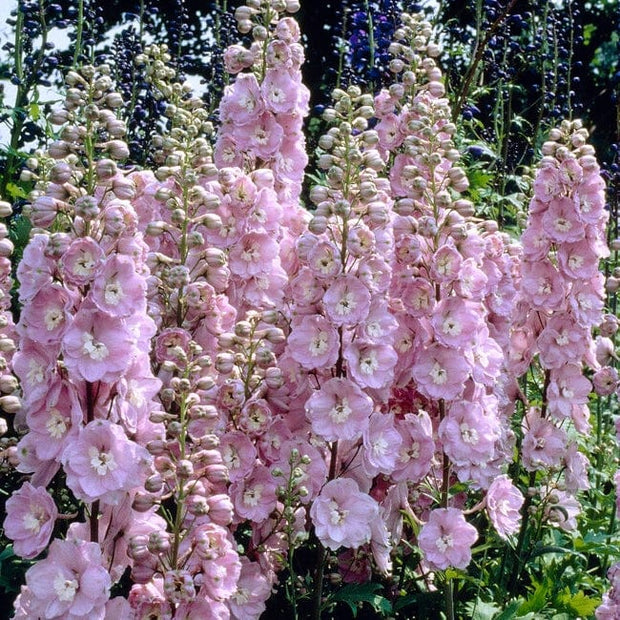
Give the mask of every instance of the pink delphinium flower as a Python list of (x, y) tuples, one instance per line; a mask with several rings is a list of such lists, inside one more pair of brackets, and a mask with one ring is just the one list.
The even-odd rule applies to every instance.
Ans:
[(333, 378), (324, 383), (319, 390), (315, 391), (305, 404), (306, 415), (310, 421), (314, 432), (319, 436), (328, 441), (336, 441), (340, 439), (357, 440), (367, 428), (369, 417), (373, 409), (373, 401), (353, 382), (344, 378)]
[(420, 480), (430, 471), (435, 450), (435, 443), (433, 439), (433, 431), (431, 419), (427, 412), (421, 411), (417, 414), (406, 414), (402, 420), (397, 420), (396, 428), (403, 439), (398, 453), (398, 457), (392, 477), (395, 481), (409, 481), (416, 482)]
[(90, 542), (54, 540), (50, 545), (47, 557), (34, 565), (26, 573), (26, 584), (31, 593), (31, 607), (32, 617), (43, 618), (62, 618), (66, 620), (103, 619), (111, 585), (111, 580), (107, 571), (102, 565), (101, 551), (98, 544)]
[(470, 372), (470, 368), (463, 356), (456, 354), (455, 350), (435, 342), (426, 349), (420, 351), (412, 369), (413, 377), (418, 384), (418, 389), (429, 398), (451, 400), (456, 398), (462, 393), (465, 382)]
[(346, 346), (343, 356), (347, 362), (347, 366), (351, 376), (360, 386), (378, 389), (385, 387), (392, 379), (398, 356), (390, 344), (376, 344), (355, 341)]
[(567, 437), (565, 431), (555, 426), (551, 420), (541, 417), (539, 410), (532, 408), (526, 416), (524, 423), (524, 435), (522, 445), (522, 462), (526, 470), (531, 471), (547, 467), (558, 467), (567, 447)]
[(265, 520), (276, 507), (276, 482), (269, 468), (262, 464), (258, 464), (248, 476), (233, 483), (230, 488), (230, 494), (238, 516), (259, 523)]
[(6, 517), (3, 525), (6, 536), (13, 541), (13, 547), (17, 555), (24, 558), (31, 559), (35, 557), (45, 549), (50, 539), (58, 513), (54, 500), (43, 487), (33, 487), (29, 482), (25, 482), (6, 502)]
[(132, 258), (122, 255), (111, 255), (104, 264), (100, 274), (94, 281), (90, 298), (99, 309), (112, 315), (121, 317), (130, 316), (144, 311), (146, 306), (145, 296), (146, 290), (146, 280), (137, 274), (135, 268), (135, 262)]
[(99, 381), (112, 382), (118, 379), (128, 367), (131, 359), (134, 339), (121, 318), (106, 313), (84, 304), (75, 316), (71, 326), (66, 333), (63, 340), (63, 348), (65, 355), (65, 363), (69, 371), (89, 382)]
[(403, 441), (401, 434), (396, 430), (393, 414), (375, 412), (369, 417), (368, 427), (363, 434), (363, 444), (362, 459), (364, 470), (371, 477), (381, 473), (388, 475), (394, 471)]
[(338, 333), (331, 323), (326, 318), (316, 315), (309, 315), (302, 318), (299, 323), (294, 323), (288, 342), (288, 346), (291, 357), (305, 368), (310, 369), (319, 369), (334, 365), (338, 357), (339, 343)]
[(351, 274), (339, 276), (330, 286), (323, 297), (323, 303), (327, 314), (335, 325), (354, 325), (363, 321), (368, 315), (370, 304), (370, 292), (361, 281)]
[(323, 545), (333, 550), (337, 550), (341, 546), (355, 548), (371, 540), (371, 523), (378, 517), (379, 511), (378, 504), (368, 495), (360, 491), (358, 485), (354, 480), (346, 478), (338, 478), (327, 483), (313, 503), (310, 510), (310, 514), (317, 536)]
[(79, 499), (89, 502), (100, 500), (105, 503), (115, 504), (119, 502), (123, 494), (139, 486), (146, 476), (146, 468), (152, 458), (146, 449), (127, 438), (123, 428), (106, 420), (94, 420), (83, 428), (78, 438), (65, 449), (62, 459), (67, 477), (67, 485)]
[(430, 513), (428, 521), (423, 526), (418, 537), (418, 544), (424, 555), (425, 561), (434, 569), (444, 570), (450, 567), (465, 569), (471, 560), (471, 548), (478, 538), (478, 534), (474, 526), (467, 522), (462, 512), (454, 507), (435, 509)]
[(64, 280), (68, 283), (75, 286), (82, 286), (94, 280), (102, 267), (104, 259), (104, 253), (99, 244), (93, 239), (89, 237), (75, 239), (62, 256), (60, 262), (60, 269)]
[(265, 603), (271, 594), (272, 585), (268, 577), (264, 574), (259, 564), (255, 562), (251, 562), (246, 558), (241, 556), (241, 570), (236, 590), (229, 599), (228, 604), (230, 608), (232, 618), (236, 620), (257, 620), (265, 610), (266, 606)]
[(514, 486), (509, 478), (505, 475), (501, 475), (494, 479), (487, 491), (486, 500), (486, 509), (493, 526), (501, 538), (506, 539), (511, 535), (516, 533), (520, 527), (521, 518), (520, 509), (524, 502), (524, 498), (520, 491)]

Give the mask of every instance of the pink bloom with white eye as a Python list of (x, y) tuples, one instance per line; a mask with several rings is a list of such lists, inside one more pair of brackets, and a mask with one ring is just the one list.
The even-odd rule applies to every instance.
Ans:
[(98, 544), (90, 542), (61, 540), (55, 539), (51, 543), (47, 557), (33, 565), (26, 573), (26, 584), (32, 595), (31, 602), (32, 618), (61, 618), (65, 620), (82, 620), (86, 618), (103, 620), (111, 586), (110, 576), (102, 564), (101, 552)]
[(248, 475), (254, 467), (257, 455), (256, 449), (248, 437), (243, 433), (239, 431), (233, 431), (222, 435), (219, 448), (224, 463), (228, 469), (229, 478), (231, 482), (241, 479)]
[(415, 317), (430, 316), (433, 311), (436, 304), (435, 293), (431, 283), (425, 278), (413, 278), (404, 286), (400, 296), (406, 309)]
[(454, 283), (454, 290), (460, 296), (467, 299), (481, 300), (486, 291), (488, 279), (483, 270), (477, 264), (475, 259), (468, 258), (462, 262), (458, 273)]
[(83, 420), (83, 415), (77, 391), (74, 385), (65, 380), (57, 379), (50, 387), (46, 400), (42, 405), (35, 409), (30, 409), (27, 414), (27, 421), (31, 433), (35, 433), (38, 440), (35, 444), (37, 458), (44, 460), (59, 460), (64, 449), (77, 435)]
[(19, 334), (41, 344), (50, 345), (58, 343), (67, 329), (70, 319), (69, 311), (73, 301), (69, 292), (58, 283), (50, 283), (42, 286), (39, 290), (22, 309), (20, 320), (16, 327)]
[(568, 300), (571, 312), (578, 324), (589, 329), (600, 322), (602, 317), (604, 304), (603, 283), (604, 278), (601, 273), (597, 273), (593, 278), (583, 281), (573, 281), (571, 293)]
[(542, 226), (542, 218), (538, 215), (530, 215), (527, 226), (521, 237), (524, 258), (529, 261), (538, 261), (546, 258), (551, 247), (551, 241), (547, 233)]
[(342, 268), (338, 249), (332, 243), (321, 241), (312, 247), (308, 253), (307, 259), (308, 265), (316, 277), (321, 278), (333, 278), (341, 272)]
[(481, 315), (483, 310), (480, 305), (458, 297), (452, 296), (441, 300), (434, 309), (431, 322), (436, 340), (442, 344), (452, 348), (462, 348), (467, 346), (475, 337), (476, 332), (482, 327)]
[(99, 381), (112, 382), (118, 379), (126, 370), (131, 360), (133, 347), (135, 341), (121, 318), (100, 311), (85, 303), (76, 314), (71, 325), (64, 335), (62, 344), (65, 363), (69, 371), (86, 380), (92, 382)]
[(440, 247), (434, 254), (431, 261), (430, 274), (432, 281), (443, 283), (449, 283), (455, 280), (459, 273), (463, 260), (462, 256), (453, 245), (446, 244)]
[(577, 280), (588, 280), (598, 273), (598, 265), (599, 259), (594, 250), (591, 243), (587, 240), (584, 240), (573, 243), (566, 243), (561, 245), (558, 249), (559, 270), (569, 278)]
[(370, 293), (366, 286), (350, 273), (338, 277), (328, 288), (323, 298), (323, 302), (327, 315), (335, 325), (355, 325), (361, 322), (367, 317), (370, 306)]
[(561, 419), (570, 417), (573, 409), (573, 405), (583, 405), (587, 404), (592, 385), (588, 379), (584, 376), (579, 365), (574, 363), (569, 363), (551, 371), (550, 376), (550, 380), (546, 394), (550, 414)]
[(444, 570), (450, 567), (465, 569), (471, 560), (471, 548), (478, 538), (476, 528), (467, 522), (461, 510), (451, 507), (436, 509), (430, 513), (428, 521), (423, 525), (418, 537), (418, 544), (424, 555), (424, 559), (432, 569)]
[(238, 419), (238, 423), (240, 430), (251, 437), (255, 437), (261, 435), (267, 428), (272, 420), (273, 414), (268, 402), (263, 399), (252, 398), (245, 403)]
[(398, 117), (394, 113), (390, 113), (383, 116), (380, 121), (375, 127), (379, 138), (379, 146), (382, 152), (387, 151), (391, 151), (402, 144), (404, 137), (400, 130), (400, 125)]
[(378, 297), (374, 297), (371, 302), (368, 314), (364, 321), (357, 329), (356, 334), (363, 340), (374, 343), (379, 343), (391, 340), (393, 333), (398, 329), (398, 322), (394, 316), (390, 313), (388, 306), (387, 301)]
[(557, 369), (567, 363), (579, 363), (585, 354), (589, 343), (589, 337), (586, 331), (569, 318), (560, 315), (550, 319), (538, 338), (537, 343), (541, 364), (548, 369)]
[(327, 441), (336, 441), (342, 439), (357, 440), (367, 428), (369, 417), (373, 409), (373, 401), (353, 382), (344, 378), (332, 378), (323, 384), (320, 389), (315, 391), (305, 404), (306, 415), (310, 422), (314, 432)]
[(12, 357), (12, 369), (20, 380), (24, 402), (28, 406), (34, 406), (47, 395), (49, 389), (56, 376), (57, 356), (53, 348), (47, 347), (24, 336), (20, 341), (20, 347)]
[(236, 126), (249, 124), (255, 122), (258, 116), (263, 113), (264, 107), (260, 87), (254, 73), (244, 73), (237, 76), (232, 85), (226, 86), (219, 110), (221, 119), (223, 123), (231, 123)]
[(368, 288), (373, 293), (383, 293), (389, 289), (391, 278), (391, 269), (387, 262), (380, 257), (373, 256), (369, 258), (362, 260), (359, 264), (357, 271), (357, 276)]
[(577, 214), (576, 206), (572, 198), (564, 197), (560, 197), (552, 199), (542, 217), (542, 223), (543, 229), (548, 235), (551, 240), (557, 243), (576, 242), (585, 238), (585, 229)]
[(553, 422), (540, 416), (540, 411), (535, 408), (531, 408), (524, 421), (524, 436), (522, 444), (522, 459), (523, 465), (528, 472), (546, 468), (556, 468), (560, 466), (561, 460), (565, 453), (567, 444), (567, 435), (563, 430), (555, 426)]
[(146, 479), (147, 468), (152, 459), (147, 450), (133, 441), (129, 440), (121, 426), (102, 419), (97, 419), (86, 425), (81, 431), (79, 437), (66, 448), (62, 456), (62, 460), (67, 478), (67, 485), (78, 499), (88, 502), (100, 501), (107, 504), (117, 504), (122, 498), (124, 494), (139, 486)]
[(463, 391), (465, 382), (470, 373), (470, 368), (463, 356), (455, 354), (455, 350), (438, 343), (434, 343), (424, 350), (420, 350), (412, 369), (412, 374), (419, 391), (429, 398), (451, 400), (457, 398)]
[(524, 502), (524, 498), (519, 489), (515, 487), (510, 479), (505, 474), (495, 478), (487, 490), (486, 499), (486, 509), (493, 526), (501, 538), (506, 539), (517, 532), (520, 526), (521, 520), (520, 510)]
[(211, 560), (203, 561), (203, 581), (200, 593), (218, 601), (224, 601), (234, 594), (237, 588), (237, 584), (241, 571), (241, 565), (238, 554), (233, 550), (231, 550), (217, 558)]
[(276, 481), (272, 475), (270, 469), (264, 465), (258, 464), (248, 476), (232, 483), (230, 487), (230, 495), (239, 517), (259, 523), (267, 519), (276, 506)]
[(398, 357), (392, 346), (387, 344), (378, 344), (353, 341), (345, 347), (343, 355), (347, 363), (347, 369), (353, 379), (362, 387), (378, 389), (385, 387), (393, 378), (394, 370)]
[(115, 316), (124, 317), (130, 316), (136, 313), (143, 312), (146, 306), (145, 296), (146, 292), (146, 280), (136, 273), (134, 260), (127, 256), (115, 254), (107, 259), (100, 274), (93, 283), (90, 297), (96, 306), (101, 310)]
[(578, 186), (577, 195), (579, 203), (578, 209), (581, 220), (585, 223), (596, 225), (599, 221), (604, 209), (605, 201), (605, 193), (604, 195), (605, 183), (598, 174), (593, 178), (584, 179), (583, 183)]
[(403, 441), (401, 434), (395, 428), (394, 414), (373, 412), (368, 420), (368, 426), (363, 434), (363, 443), (362, 460), (364, 471), (369, 477), (373, 477), (380, 473), (389, 475), (394, 471)]
[(327, 483), (314, 501), (310, 510), (310, 515), (318, 538), (324, 546), (336, 551), (340, 547), (356, 548), (370, 541), (372, 534), (372, 522), (379, 517), (379, 507), (376, 501), (365, 493), (361, 492), (356, 482), (349, 478), (338, 478)]
[(283, 129), (271, 112), (265, 111), (253, 122), (248, 126), (234, 126), (233, 135), (239, 146), (245, 150), (251, 151), (261, 158), (268, 159), (275, 155), (282, 142), (283, 136)]
[(394, 470), (391, 475), (392, 479), (398, 482), (403, 481), (409, 481), (416, 482), (422, 479), (431, 469), (435, 447), (432, 424), (428, 412), (420, 411), (417, 415), (411, 414), (406, 414), (403, 419), (397, 419), (395, 426), (402, 438)]
[(242, 236), (238, 243), (231, 248), (229, 255), (229, 268), (234, 275), (243, 277), (254, 276), (269, 271), (272, 262), (278, 255), (278, 246), (274, 239), (266, 233), (256, 232), (249, 232)]
[(486, 463), (492, 460), (495, 454), (495, 443), (500, 437), (500, 426), (499, 421), (494, 415), (486, 413), (479, 402), (456, 401), (452, 403), (446, 415), (441, 422), (438, 429), (438, 433), (441, 440), (443, 449), (452, 462), (458, 465), (466, 465), (470, 463)]
[(53, 499), (44, 488), (32, 486), (29, 482), (25, 482), (6, 502), (6, 515), (3, 525), (6, 536), (13, 541), (13, 547), (16, 554), (21, 557), (31, 559), (35, 557), (45, 549), (51, 537), (58, 512)]
[(310, 369), (324, 368), (334, 365), (338, 357), (339, 345), (338, 333), (328, 319), (318, 315), (309, 315), (303, 317), (300, 322), (294, 325), (288, 340), (288, 349), (292, 358), (305, 368)]
[(231, 613), (231, 617), (237, 620), (258, 620), (265, 610), (267, 605), (265, 603), (271, 595), (272, 584), (262, 570), (258, 563), (249, 561), (246, 557), (241, 556), (241, 570), (236, 590), (232, 595), (228, 601)]
[(522, 279), (521, 284), (522, 296), (536, 309), (543, 309), (548, 310), (557, 309), (562, 305), (565, 295), (565, 288), (564, 281), (561, 277), (557, 269), (548, 259), (535, 262), (524, 262), (522, 269)]
[(267, 109), (276, 114), (287, 113), (294, 111), (297, 103), (297, 93), (298, 85), (287, 70), (270, 70), (266, 74), (261, 86), (261, 90), (265, 104)]
[(62, 256), (60, 260), (60, 269), (65, 281), (74, 286), (82, 286), (93, 280), (97, 275), (101, 269), (105, 257), (100, 245), (96, 241), (89, 237), (79, 238), (74, 240)]
[(546, 203), (559, 194), (561, 190), (561, 184), (559, 176), (559, 171), (555, 165), (547, 165), (538, 170), (533, 186), (534, 192), (536, 198)]
[(558, 170), (559, 178), (562, 183), (570, 188), (575, 187), (579, 184), (583, 177), (584, 172), (580, 164), (575, 157), (568, 157), (560, 162)]
[(221, 133), (218, 138), (214, 150), (214, 162), (219, 168), (234, 167), (241, 167), (244, 163), (244, 155), (242, 150), (238, 148), (236, 141), (229, 135)]

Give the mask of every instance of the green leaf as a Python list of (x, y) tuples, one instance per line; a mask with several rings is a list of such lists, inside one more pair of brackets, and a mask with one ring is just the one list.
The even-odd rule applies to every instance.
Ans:
[(354, 617), (357, 617), (357, 613), (359, 609), (359, 603), (369, 603), (377, 613), (388, 614), (393, 610), (389, 600), (377, 593), (377, 591), (382, 589), (381, 584), (371, 583), (366, 584), (350, 584), (345, 586), (338, 591), (331, 597), (332, 601), (340, 601), (348, 604)]
[(573, 595), (569, 594), (568, 595), (564, 594), (560, 596), (561, 602), (578, 616), (585, 616), (585, 617), (593, 615), (595, 610), (601, 604), (601, 599), (597, 599), (586, 596), (582, 591), (580, 591)]
[(11, 198), (27, 198), (27, 192), (21, 187), (13, 182), (9, 182), (6, 186), (6, 190)]
[(546, 580), (539, 584), (534, 591), (525, 602), (520, 605), (517, 611), (518, 615), (521, 616), (531, 612), (537, 612), (543, 609), (547, 603), (549, 598), (550, 583)]
[(501, 608), (494, 604), (482, 601), (479, 599), (468, 605), (468, 613), (470, 614), (471, 620), (493, 620), (496, 616), (497, 613), (501, 611)]

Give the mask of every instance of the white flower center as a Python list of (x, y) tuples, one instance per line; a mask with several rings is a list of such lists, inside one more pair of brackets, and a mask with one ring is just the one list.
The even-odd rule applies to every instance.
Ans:
[(38, 384), (43, 382), (45, 378), (44, 366), (34, 360), (30, 360), (27, 375), (27, 382), (31, 384)]
[(49, 417), (45, 425), (48, 434), (55, 440), (62, 438), (67, 430), (67, 421), (60, 411), (54, 408), (49, 413)]
[(462, 325), (453, 317), (448, 316), (444, 320), (442, 324), (442, 330), (444, 334), (452, 336), (457, 336), (461, 334), (462, 330)]
[(315, 334), (310, 343), (309, 349), (312, 356), (318, 356), (324, 354), (328, 347), (328, 336), (326, 332), (319, 332)]
[(447, 379), (447, 373), (445, 369), (440, 366), (438, 362), (434, 362), (433, 366), (429, 373), (429, 374), (434, 384), (438, 385), (442, 385), (446, 383)]
[(571, 230), (572, 226), (571, 221), (563, 217), (558, 217), (554, 222), (554, 228), (559, 232), (565, 233)]
[(95, 341), (94, 337), (89, 333), (84, 333), (83, 338), (84, 342), (82, 348), (82, 352), (90, 357), (92, 360), (101, 361), (108, 357), (109, 352), (105, 344), (101, 342)]
[(350, 292), (345, 292), (337, 303), (335, 307), (335, 313), (341, 316), (345, 316), (349, 315), (353, 311), (357, 304), (352, 293)]
[(344, 423), (348, 418), (352, 412), (352, 409), (348, 405), (348, 401), (345, 397), (342, 400), (336, 403), (329, 413), (331, 420), (337, 423)]
[(70, 602), (74, 600), (79, 584), (77, 580), (73, 579), (67, 579), (62, 573), (58, 573), (53, 582), (53, 588), (61, 602)]
[(383, 455), (387, 453), (389, 445), (383, 434), (371, 442), (372, 452), (377, 455)]
[(107, 282), (104, 291), (104, 298), (106, 303), (112, 306), (117, 306), (125, 296), (123, 289), (120, 283), (116, 278)]
[(372, 375), (376, 371), (379, 366), (376, 353), (376, 352), (372, 350), (367, 352), (364, 356), (360, 357), (360, 369), (363, 374), (368, 375)]
[(245, 261), (249, 263), (250, 262), (257, 262), (260, 258), (260, 254), (256, 247), (252, 246), (248, 246), (241, 254), (241, 258)]
[(243, 494), (243, 501), (245, 505), (250, 506), (257, 506), (262, 496), (262, 492), (263, 488), (262, 485), (255, 485), (254, 487), (246, 490)]
[(435, 544), (440, 552), (443, 553), (449, 548), (453, 547), (454, 543), (453, 538), (451, 534), (444, 534), (439, 538), (437, 539)]
[(31, 512), (29, 512), (24, 515), (23, 520), (23, 524), (25, 529), (36, 535), (40, 532), (41, 524), (40, 516), (35, 514)]
[(90, 275), (95, 265), (95, 261), (92, 255), (87, 252), (83, 252), (80, 257), (76, 260), (73, 271), (74, 271), (74, 274), (81, 276), (86, 276)]
[(98, 475), (103, 476), (109, 472), (114, 471), (117, 467), (114, 457), (110, 452), (105, 452), (101, 451), (95, 446), (91, 446), (88, 451), (89, 454), (91, 467), (95, 470)]
[(459, 428), (462, 438), (465, 443), (472, 444), (477, 444), (479, 436), (477, 430), (474, 428), (469, 427), (469, 426), (466, 422), (461, 423)]
[(348, 511), (341, 508), (336, 502), (332, 500), (329, 505), (330, 509), (330, 520), (333, 525), (341, 525), (344, 521), (348, 513)]
[(48, 331), (52, 331), (59, 325), (63, 322), (64, 318), (63, 313), (61, 309), (57, 307), (52, 307), (45, 312), (44, 319), (45, 324)]

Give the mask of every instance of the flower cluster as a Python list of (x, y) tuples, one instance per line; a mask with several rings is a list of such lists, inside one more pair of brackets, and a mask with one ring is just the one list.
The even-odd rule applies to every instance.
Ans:
[[(601, 365), (597, 359), (592, 331), (603, 323), (604, 280), (598, 269), (599, 261), (608, 255), (605, 232), (608, 215), (604, 208), (604, 185), (592, 147), (586, 143), (588, 134), (579, 121), (567, 122), (551, 132), (549, 141), (542, 146), (544, 155), (535, 177), (527, 225), (522, 237), (523, 255), (520, 270), (520, 291), (513, 321), (509, 354), (509, 369), (515, 378), (523, 375), (533, 364), (538, 366), (542, 384), (540, 404), (531, 404), (523, 420), (522, 463), (528, 472), (544, 471), (549, 475), (563, 471), (563, 488), (545, 486), (541, 491), (541, 502), (559, 504), (569, 511), (569, 496), (589, 487), (587, 475), (588, 459), (578, 448), (578, 442), (565, 430), (569, 421), (577, 432), (586, 435), (590, 429), (588, 404), (590, 393), (609, 394), (617, 388), (617, 373), (610, 367)], [(548, 508), (545, 513), (553, 523), (565, 529), (573, 529), (576, 523), (560, 510)], [(584, 374), (586, 367), (594, 371), (591, 382)]]

